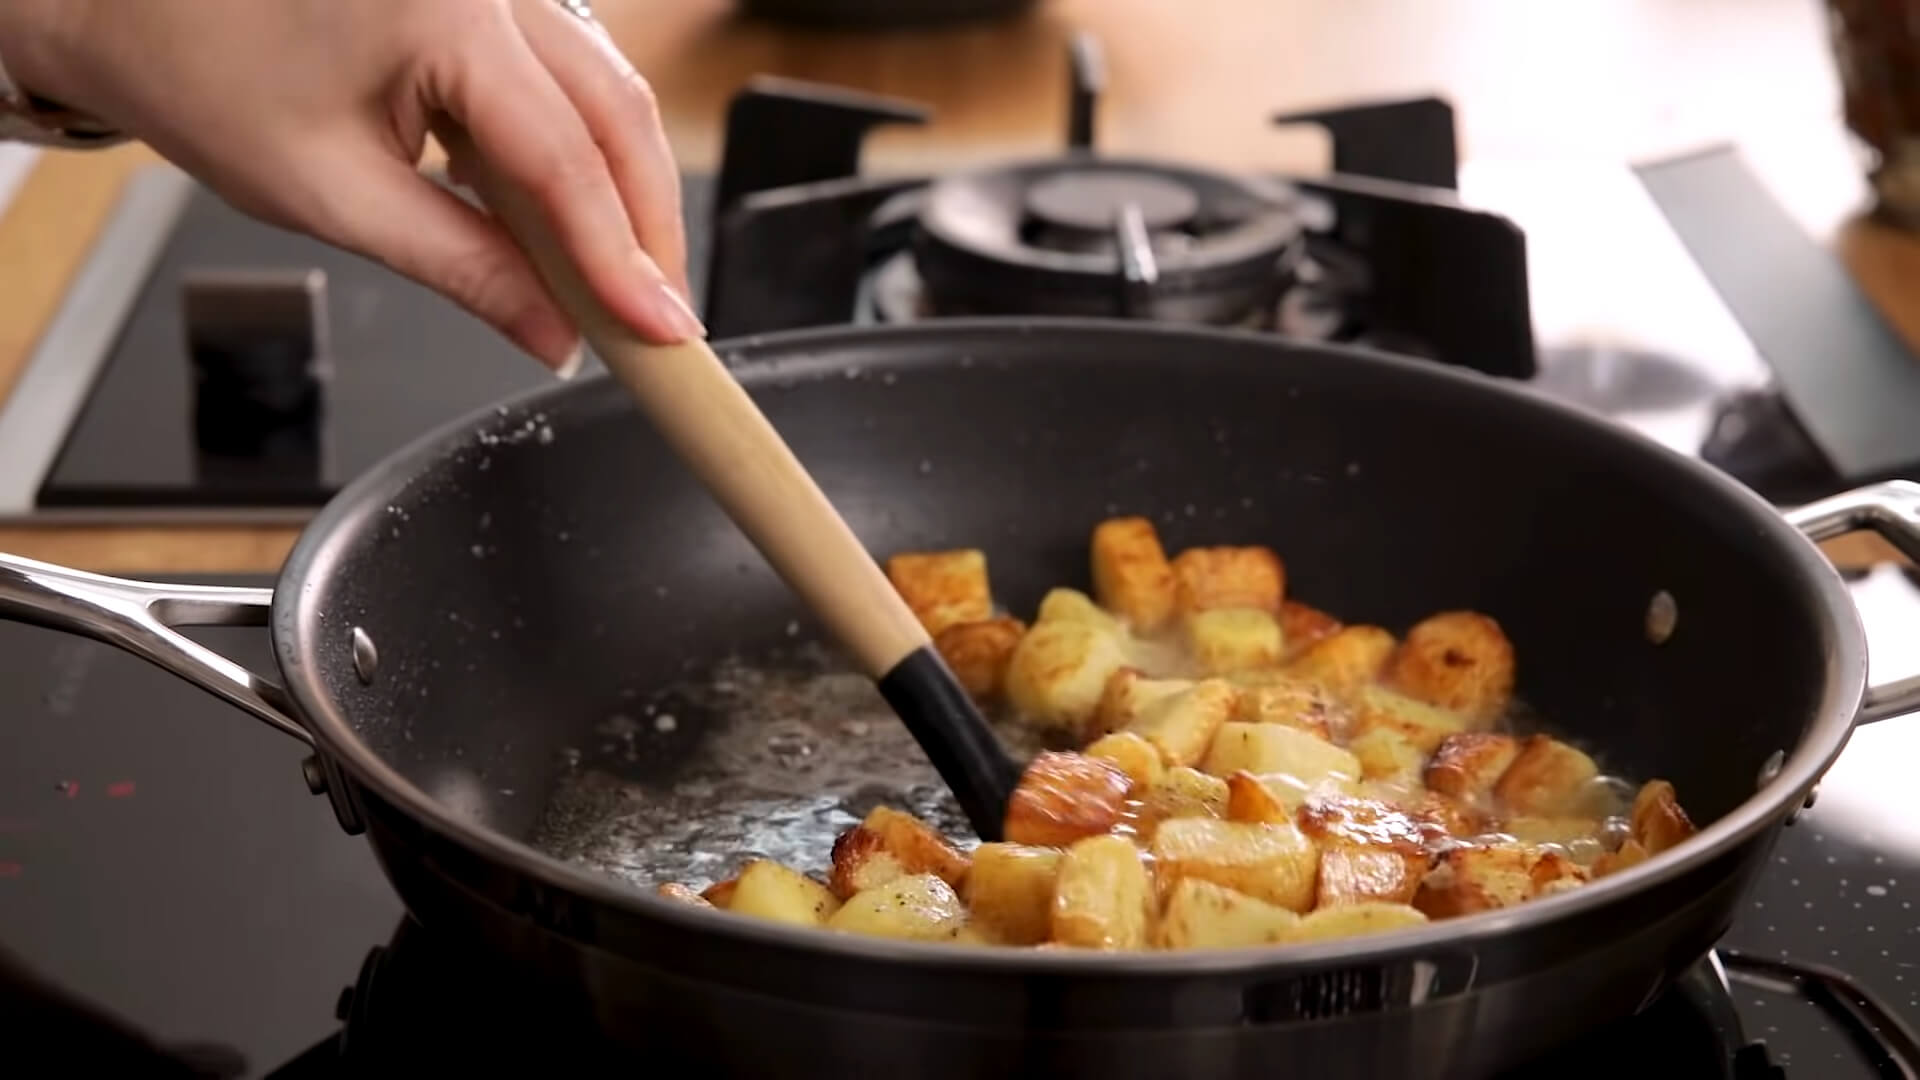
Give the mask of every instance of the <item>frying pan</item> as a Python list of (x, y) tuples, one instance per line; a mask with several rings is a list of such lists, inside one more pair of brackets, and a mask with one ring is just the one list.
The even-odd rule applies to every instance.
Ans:
[[(1892, 481), (1781, 515), (1721, 474), (1523, 388), (1452, 368), (1232, 331), (1075, 320), (944, 320), (910, 326), (808, 330), (725, 344), (720, 352), (871, 550), (984, 547), (997, 599), (1026, 613), (1052, 585), (1086, 586), (1089, 529), (1118, 512), (1152, 515), (1168, 545), (1267, 543), (1287, 561), (1289, 594), (1344, 618), (1401, 630), (1434, 611), (1471, 607), (1497, 617), (1518, 647), (1520, 697), (1615, 774), (1671, 779), (1702, 831), (1647, 863), (1563, 895), (1389, 935), (1281, 949), (1109, 955), (902, 943), (795, 929), (664, 901), (644, 885), (701, 870), (722, 877), (749, 854), (812, 853), (879, 799), (940, 817), (937, 786), (909, 740), (857, 695), (805, 694), (795, 672), (832, 669), (809, 618), (608, 379), (553, 385), (436, 431), (356, 480), (311, 522), (271, 591), (141, 584), (8, 558), (0, 566), (0, 613), (106, 640), (175, 672), (314, 748), (305, 776), (350, 832), (367, 834), (395, 888), (422, 924), (472, 943), (645, 1054), (683, 1054), (727, 1075), (1263, 1075), (1282, 1062), (1328, 1076), (1457, 1077), (1491, 1074), (1644, 1006), (1715, 943), (1773, 844), (1860, 722), (1920, 707), (1914, 685), (1867, 689), (1864, 633), (1840, 577), (1809, 540), (1869, 526), (1920, 556), (1920, 486)], [(267, 625), (279, 670), (248, 672), (171, 629), (209, 623)], [(1649, 633), (1649, 608), (1674, 616), (1669, 633)]]

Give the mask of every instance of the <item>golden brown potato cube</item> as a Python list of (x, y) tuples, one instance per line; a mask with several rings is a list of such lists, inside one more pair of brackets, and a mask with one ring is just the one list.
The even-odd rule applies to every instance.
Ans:
[(1297, 913), (1198, 878), (1180, 880), (1172, 890), (1158, 924), (1157, 943), (1163, 949), (1247, 947), (1285, 941), (1301, 920)]
[(1160, 823), (1151, 843), (1157, 878), (1163, 892), (1169, 892), (1181, 879), (1198, 878), (1298, 912), (1312, 908), (1319, 865), (1319, 852), (1297, 827), (1290, 824), (1253, 824), (1205, 818), (1179, 818)]
[(1225, 815), (1228, 821), (1263, 824), (1293, 823), (1295, 805), (1270, 788), (1257, 775), (1241, 770), (1227, 776), (1226, 781), (1228, 794)]
[(1371, 903), (1409, 904), (1413, 901), (1428, 867), (1429, 858), (1423, 853), (1410, 853), (1380, 846), (1335, 846), (1322, 848), (1315, 902), (1316, 909)]
[(1251, 608), (1216, 608), (1185, 614), (1182, 624), (1188, 653), (1205, 673), (1216, 675), (1266, 668), (1278, 664), (1283, 652), (1283, 641), (1279, 623), (1268, 611)]
[(1226, 813), (1230, 795), (1228, 784), (1225, 780), (1188, 767), (1177, 767), (1166, 770), (1161, 782), (1144, 793), (1140, 810), (1143, 832), (1149, 836), (1163, 821), (1180, 818), (1218, 818)]
[(1253, 546), (1218, 546), (1186, 549), (1171, 562), (1176, 581), (1176, 609), (1184, 613), (1227, 608), (1253, 608), (1277, 614), (1284, 595), (1284, 567), (1277, 555), (1268, 548)]
[(1435, 823), (1384, 801), (1349, 795), (1313, 795), (1296, 810), (1295, 820), (1302, 832), (1320, 846), (1379, 847), (1410, 854), (1423, 854), (1434, 844), (1445, 839), (1443, 832)]
[(1452, 836), (1462, 838), (1477, 836), (1489, 831), (1494, 821), (1489, 813), (1438, 793), (1428, 791), (1411, 800), (1397, 805), (1417, 821), (1441, 829)]
[(1195, 681), (1186, 679), (1155, 679), (1146, 677), (1139, 669), (1128, 666), (1115, 670), (1104, 685), (1101, 698), (1092, 717), (1085, 727), (1083, 736), (1090, 739), (1123, 729), (1137, 720), (1154, 703), (1193, 687)]
[(657, 890), (659, 896), (695, 907), (710, 908), (716, 907), (698, 892), (682, 883), (669, 882), (660, 885)]
[(1696, 828), (1677, 801), (1677, 796), (1672, 783), (1662, 780), (1652, 780), (1642, 786), (1632, 804), (1630, 819), (1632, 837), (1651, 855), (1668, 850), (1693, 834)]
[(1091, 571), (1095, 595), (1102, 606), (1123, 616), (1136, 629), (1147, 633), (1161, 626), (1173, 612), (1175, 601), (1175, 576), (1153, 525), (1146, 517), (1131, 516), (1108, 519), (1095, 527), (1091, 545)]
[(1077, 732), (1082, 730), (1100, 702), (1108, 678), (1127, 661), (1125, 643), (1117, 633), (1083, 621), (1059, 620), (1039, 622), (1020, 639), (1007, 665), (1003, 686), (1007, 700), (1024, 720), (1044, 728)]
[(1440, 742), (1424, 772), (1424, 782), (1433, 791), (1472, 803), (1484, 803), (1497, 783), (1521, 752), (1520, 741), (1510, 735), (1488, 732), (1464, 732), (1447, 736)]
[(1423, 882), (1413, 904), (1431, 918), (1440, 919), (1511, 906), (1531, 899), (1578, 886), (1590, 878), (1588, 872), (1564, 855), (1527, 846), (1502, 844), (1456, 848), (1442, 855)]
[(1363, 778), (1405, 785), (1419, 780), (1427, 757), (1404, 733), (1392, 727), (1377, 727), (1354, 736), (1346, 746), (1361, 764)]
[(1407, 928), (1426, 924), (1429, 920), (1421, 911), (1403, 903), (1391, 902), (1367, 902), (1356, 904), (1322, 908), (1304, 916), (1285, 940), (1293, 944), (1352, 937)]
[(899, 553), (888, 559), (885, 572), (894, 587), (930, 634), (936, 634), (953, 624), (988, 620), (993, 615), (986, 556), (978, 548), (946, 551)]
[(700, 893), (701, 897), (717, 908), (725, 909), (729, 908), (738, 885), (738, 877), (713, 883)]
[(1145, 948), (1149, 944), (1156, 901), (1152, 879), (1136, 845), (1119, 836), (1092, 836), (1070, 846), (1059, 864), (1051, 913), (1051, 937), (1054, 942), (1081, 948), (1120, 950)]
[(1336, 633), (1343, 628), (1342, 622), (1330, 614), (1306, 604), (1291, 600), (1283, 600), (1278, 615), (1287, 654), (1296, 654), (1315, 643)]
[(1349, 751), (1308, 732), (1282, 725), (1231, 722), (1220, 725), (1202, 766), (1203, 771), (1223, 777), (1242, 770), (1264, 778), (1279, 775), (1290, 776), (1302, 792), (1311, 791), (1328, 784), (1345, 789), (1359, 780), (1362, 771), (1358, 760)]
[(1058, 849), (1010, 843), (983, 843), (974, 851), (971, 871), (964, 882), (963, 894), (973, 920), (993, 939), (1009, 945), (1031, 945), (1046, 940), (1050, 933), (1052, 902), (1062, 853)]
[(1591, 875), (1595, 879), (1613, 874), (1637, 865), (1650, 857), (1649, 851), (1638, 841), (1629, 837), (1617, 851), (1605, 853), (1595, 860), (1591, 868)]
[(870, 936), (907, 940), (934, 941), (953, 939), (967, 924), (967, 911), (950, 885), (934, 874), (915, 874), (896, 878), (884, 884), (864, 890), (850, 898), (826, 922), (827, 929)]
[(840, 902), (827, 887), (798, 871), (773, 861), (761, 859), (748, 863), (739, 876), (727, 909), (733, 912), (788, 924), (816, 927), (822, 925), (839, 910)]
[(1239, 722), (1279, 724), (1308, 732), (1324, 739), (1331, 739), (1345, 732), (1352, 724), (1352, 712), (1319, 684), (1276, 672), (1256, 685), (1242, 687), (1232, 719)]
[(901, 877), (931, 872), (951, 885), (958, 885), (967, 873), (969, 858), (919, 818), (888, 807), (876, 806), (861, 824), (839, 835), (833, 846), (829, 887), (841, 900)]
[(1236, 688), (1223, 680), (1207, 679), (1181, 691), (1153, 701), (1125, 730), (1138, 735), (1156, 747), (1167, 766), (1192, 766), (1198, 764), (1207, 753), (1218, 732), (1233, 712), (1238, 694)]
[(1591, 783), (1598, 775), (1598, 768), (1589, 756), (1568, 744), (1544, 735), (1535, 734), (1524, 741), (1518, 754), (1494, 787), (1494, 794), (1511, 813), (1519, 815), (1551, 816), (1579, 808), (1590, 795)]
[(1377, 626), (1358, 625), (1344, 627), (1305, 648), (1286, 663), (1284, 670), (1319, 683), (1337, 695), (1345, 696), (1370, 683), (1378, 676), (1396, 647), (1396, 641), (1391, 633)]
[(1085, 593), (1070, 588), (1056, 587), (1046, 593), (1037, 609), (1035, 624), (1057, 622), (1079, 622), (1117, 633), (1123, 629), (1120, 622)]
[(1535, 856), (1531, 849), (1515, 845), (1458, 847), (1439, 856), (1418, 890), (1413, 905), (1432, 919), (1443, 919), (1516, 905), (1530, 898), (1535, 888), (1531, 872)]
[(1023, 621), (1011, 617), (999, 617), (983, 621), (955, 623), (933, 635), (936, 649), (971, 696), (982, 701), (993, 699), (1000, 691), (1011, 656), (1027, 629)]
[(1087, 836), (1109, 832), (1122, 820), (1132, 782), (1128, 775), (1110, 762), (1074, 753), (1046, 752), (1037, 756), (1024, 772), (1008, 804), (1004, 833), (1007, 841), (1031, 845), (1063, 847)]
[(1488, 719), (1500, 716), (1510, 704), (1515, 680), (1515, 651), (1496, 620), (1477, 612), (1459, 611), (1434, 615), (1413, 627), (1386, 667), (1385, 682), (1410, 696), (1433, 705)]
[(1133, 732), (1115, 732), (1097, 739), (1082, 751), (1086, 756), (1110, 762), (1118, 767), (1130, 777), (1135, 794), (1157, 785), (1165, 775), (1165, 768), (1158, 749)]
[(1378, 685), (1367, 685), (1356, 689), (1351, 696), (1355, 710), (1354, 733), (1358, 735), (1384, 728), (1397, 731), (1424, 754), (1432, 755), (1447, 737), (1472, 729), (1476, 722), (1465, 714), (1442, 709)]

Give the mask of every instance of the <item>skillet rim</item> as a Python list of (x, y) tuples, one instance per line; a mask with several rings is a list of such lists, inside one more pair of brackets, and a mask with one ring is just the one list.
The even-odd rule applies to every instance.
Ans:
[[(596, 903), (689, 931), (723, 934), (747, 945), (802, 951), (821, 959), (842, 958), (981, 974), (1129, 977), (1307, 973), (1332, 963), (1382, 965), (1471, 950), (1516, 931), (1565, 921), (1676, 877), (1774, 827), (1814, 787), (1847, 745), (1864, 697), (1868, 675), (1865, 629), (1839, 571), (1777, 509), (1730, 476), (1638, 433), (1515, 382), (1452, 366), (1356, 346), (1289, 341), (1252, 330), (1091, 318), (971, 317), (898, 325), (833, 325), (726, 339), (713, 344), (738, 379), (749, 389), (820, 377), (844, 377), (843, 346), (885, 349), (890, 342), (924, 346), (929, 338), (979, 355), (971, 340), (1009, 336), (1150, 337), (1172, 346), (1253, 345), (1269, 355), (1326, 354), (1375, 369), (1385, 378), (1426, 381), (1485, 396), (1616, 444), (1616, 453), (1650, 458), (1694, 488), (1746, 515), (1761, 539), (1779, 548), (1828, 611), (1819, 634), (1825, 646), (1824, 687), (1816, 714), (1772, 781), (1677, 847), (1578, 889), (1507, 908), (1367, 936), (1299, 946), (1140, 952), (971, 948), (831, 933), (700, 909), (547, 855), (525, 842), (459, 819), (372, 750), (325, 691), (314, 644), (324, 623), (312, 600), (317, 582), (335, 576), (356, 516), (408, 486), (451, 448), (466, 446), (498, 414), (597, 391), (608, 376), (554, 383), (507, 397), (421, 435), (347, 484), (304, 528), (277, 576), (270, 620), (274, 655), (300, 722), (341, 770), (429, 830), (479, 857)], [(894, 363), (929, 364), (939, 359), (910, 355)]]

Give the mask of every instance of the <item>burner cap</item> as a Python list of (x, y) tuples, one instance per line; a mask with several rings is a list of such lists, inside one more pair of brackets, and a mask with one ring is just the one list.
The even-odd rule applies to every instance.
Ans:
[(1027, 189), (1025, 202), (1028, 213), (1049, 226), (1109, 236), (1121, 211), (1130, 204), (1137, 208), (1149, 232), (1162, 232), (1186, 226), (1200, 210), (1199, 195), (1172, 177), (1141, 171), (1068, 169), (1038, 181)]
[[(939, 179), (926, 192), (913, 237), (913, 262), (923, 288), (920, 306), (933, 315), (1061, 315), (1138, 317), (1181, 322), (1236, 324), (1269, 317), (1304, 254), (1303, 231), (1290, 187), (1146, 160), (1070, 158), (1043, 160)], [(1129, 241), (1117, 240), (1124, 226)]]

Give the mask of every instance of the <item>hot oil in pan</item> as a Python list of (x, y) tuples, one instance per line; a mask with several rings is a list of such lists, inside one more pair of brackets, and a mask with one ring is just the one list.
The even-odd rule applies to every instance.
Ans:
[[(533, 836), (534, 845), (557, 857), (648, 889), (670, 880), (699, 888), (732, 876), (751, 858), (768, 859), (824, 876), (835, 838), (881, 803), (914, 814), (966, 849), (977, 842), (960, 810), (917, 745), (866, 677), (843, 668), (828, 649), (810, 645), (776, 661), (756, 664), (730, 659), (705, 678), (670, 688), (630, 713), (614, 716), (600, 726), (596, 745), (576, 748)], [(1605, 773), (1592, 782), (1593, 809), (1615, 841), (1629, 830), (1625, 815), (1635, 787)], [(1000, 714), (992, 721), (1005, 746), (1022, 760), (1048, 746), (1028, 727)], [(1518, 702), (1501, 728), (1520, 734), (1551, 729)], [(1599, 853), (1598, 843), (1578, 842), (1566, 852), (1583, 864)], [(1485, 842), (1512, 842), (1498, 833), (1476, 839)], [(1397, 793), (1381, 784), (1373, 793), (1391, 799)]]
[[(707, 678), (671, 688), (640, 708), (600, 725), (598, 745), (581, 747), (534, 832), (534, 845), (555, 856), (650, 889), (665, 880), (701, 887), (733, 875), (748, 858), (763, 857), (806, 871), (825, 872), (834, 839), (881, 802), (916, 815), (966, 847), (974, 842), (966, 819), (909, 733), (864, 676), (845, 670), (826, 650), (811, 646), (775, 664), (722, 663)], [(997, 716), (994, 726), (1012, 753), (1024, 759), (1042, 748), (1032, 731)]]

